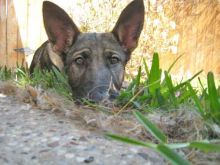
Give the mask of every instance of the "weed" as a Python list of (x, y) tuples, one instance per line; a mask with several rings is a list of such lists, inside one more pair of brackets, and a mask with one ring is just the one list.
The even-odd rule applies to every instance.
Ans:
[(187, 101), (191, 97), (190, 92), (187, 86), (187, 82), (190, 82), (196, 78), (202, 71), (197, 73), (189, 79), (181, 83), (177, 83), (173, 82), (172, 77), (169, 72), (180, 57), (177, 58), (171, 66), (168, 71), (163, 72), (160, 68), (159, 57), (157, 53), (154, 53), (152, 63), (150, 71), (147, 66), (145, 61), (143, 62), (145, 74), (147, 74), (148, 78), (142, 81), (142, 67), (140, 67), (137, 75), (130, 84), (127, 89), (123, 90), (118, 98), (118, 104), (127, 105), (121, 109), (124, 109), (130, 105), (134, 108), (141, 110), (145, 110), (151, 108), (157, 108), (159, 107), (165, 109), (169, 109), (173, 107), (177, 107), (178, 105)]
[(150, 142), (146, 142), (131, 138), (123, 136), (111, 134), (106, 134), (106, 136), (112, 139), (126, 143), (140, 146), (152, 149), (160, 154), (168, 161), (173, 165), (188, 165), (191, 163), (190, 162), (178, 154), (174, 149), (187, 148), (185, 147), (198, 149), (207, 152), (220, 152), (220, 144), (215, 144), (220, 142), (219, 140), (207, 141), (209, 140), (197, 141), (182, 143), (169, 143), (168, 140), (167, 136), (150, 121), (144, 115), (137, 111), (134, 111), (134, 114), (137, 119), (143, 126), (146, 129), (158, 140), (158, 144)]
[(54, 67), (51, 71), (45, 70), (41, 70), (37, 68), (34, 71), (32, 75), (30, 75), (27, 69), (24, 68), (26, 67), (21, 66), (19, 68), (18, 66), (15, 70), (11, 69), (7, 69), (6, 67), (1, 68), (0, 71), (0, 79), (3, 80), (11, 80), (15, 81), (17, 85), (21, 87), (26, 87), (24, 86), (29, 85), (41, 87), (45, 89), (49, 89), (54, 90), (60, 94), (66, 97), (71, 100), (72, 100), (72, 95), (70, 86), (69, 86), (67, 78), (65, 74), (60, 72)]

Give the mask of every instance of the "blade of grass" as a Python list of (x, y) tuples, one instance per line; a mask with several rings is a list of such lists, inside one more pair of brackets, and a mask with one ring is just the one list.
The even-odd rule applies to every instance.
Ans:
[(163, 132), (160, 132), (162, 131), (158, 128), (150, 121), (139, 112), (138, 111), (134, 111), (134, 114), (135, 116), (138, 120), (152, 135), (160, 142), (167, 143), (167, 138)]
[(149, 77), (150, 73), (145, 59), (143, 59), (143, 62), (146, 74), (147, 74), (147, 77)]
[(220, 112), (220, 104), (218, 99), (220, 96), (218, 96), (217, 90), (215, 85), (214, 76), (212, 72), (209, 72), (207, 77), (208, 85), (209, 98), (210, 102), (211, 110), (212, 114), (215, 114)]
[(161, 107), (166, 104), (166, 100), (167, 100), (162, 94), (159, 88), (158, 90), (157, 88), (156, 93), (156, 97), (158, 105)]
[(209, 143), (201, 142), (193, 142), (191, 143), (190, 143), (189, 147), (194, 148), (196, 148), (205, 152), (220, 152), (220, 145), (218, 144)]
[(164, 144), (167, 146), (171, 149), (177, 149), (189, 147), (190, 143), (172, 143), (170, 144)]
[(198, 77), (198, 80), (201, 87), (204, 92), (205, 89), (202, 82), (200, 77)]
[(173, 165), (190, 165), (190, 162), (187, 162), (189, 161), (183, 158), (174, 151), (165, 145), (163, 144), (159, 144), (156, 149), (159, 153), (163, 156)]
[(140, 85), (141, 77), (141, 72), (142, 70), (141, 65), (138, 70), (138, 73), (136, 77), (135, 76), (134, 84), (134, 88), (132, 89), (132, 93), (134, 96), (136, 92), (137, 92)]
[(57, 68), (53, 67), (52, 68), (52, 69), (55, 75), (61, 83), (66, 85), (66, 87), (70, 88), (69, 85), (69, 84), (66, 77), (65, 78), (64, 74), (61, 73)]
[[(153, 57), (152, 64), (149, 76), (149, 84), (153, 84), (155, 85), (151, 85), (149, 88), (150, 93), (154, 96), (155, 96), (155, 93), (156, 89), (160, 88), (161, 72), (161, 70), (159, 64), (159, 57), (158, 53), (154, 53)], [(156, 82), (158, 83), (155, 83)]]
[(174, 91), (176, 91), (180, 89), (180, 88), (184, 86), (189, 82), (190, 82), (194, 79), (200, 74), (204, 71), (202, 70), (198, 72), (193, 76), (189, 79), (181, 83), (174, 88)]
[(153, 85), (155, 85), (153, 84), (158, 82), (157, 81), (155, 82), (152, 84), (142, 87), (129, 101), (115, 114), (116, 116), (123, 112), (128, 106), (129, 105), (137, 98), (140, 93), (141, 93), (146, 89)]
[(108, 133), (106, 134), (105, 135), (110, 138), (121, 142), (130, 144), (134, 145), (141, 146), (149, 148), (154, 149), (156, 148), (156, 144), (143, 142), (139, 140), (123, 136), (111, 134)]
[(172, 100), (173, 100), (174, 106), (175, 106), (179, 105), (177, 104), (177, 100), (175, 95), (174, 88), (171, 77), (167, 74), (169, 73), (165, 71), (164, 74), (165, 72), (165, 81), (169, 90), (170, 95)]
[(166, 145), (162, 144), (157, 145), (152, 143), (146, 143), (135, 139), (122, 136), (118, 135), (110, 134), (106, 134), (106, 137), (108, 137), (114, 140), (116, 140), (125, 143), (134, 145), (139, 146), (150, 148), (155, 150), (155, 151), (159, 153), (173, 165), (190, 165), (190, 163), (186, 160), (184, 159), (180, 156), (174, 151), (168, 147)]
[(202, 105), (197, 95), (196, 94), (196, 93), (189, 82), (188, 81), (187, 86), (195, 103), (201, 115), (204, 117), (206, 113), (202, 106)]
[(170, 73), (170, 72), (173, 67), (178, 61), (182, 56), (181, 54), (180, 56), (178, 56), (170, 66), (171, 67), (169, 67), (167, 72)]

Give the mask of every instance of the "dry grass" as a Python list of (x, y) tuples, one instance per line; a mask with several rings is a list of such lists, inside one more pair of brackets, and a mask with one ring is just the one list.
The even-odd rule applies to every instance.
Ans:
[[(79, 125), (91, 130), (99, 131), (103, 132), (104, 131), (112, 132), (125, 135), (128, 135), (132, 137), (137, 137), (140, 139), (151, 139), (152, 138), (142, 127), (130, 113), (125, 113), (119, 116), (112, 113), (112, 109), (107, 113), (101, 109), (100, 111), (88, 107), (83, 105), (76, 105), (71, 101), (65, 100), (67, 99), (51, 91), (46, 91), (39, 88), (35, 88), (31, 86), (27, 86), (24, 88), (19, 88), (11, 82), (2, 82), (0, 85), (0, 93), (11, 96), (15, 97), (22, 103), (27, 103), (31, 105), (34, 109), (41, 110), (50, 110), (55, 112), (60, 113), (80, 123)], [(208, 131), (203, 120), (199, 116), (195, 111), (190, 111), (194, 107), (186, 106), (182, 106), (178, 111), (174, 110), (169, 112), (156, 111), (148, 115), (148, 118), (158, 125), (169, 137), (171, 142), (197, 140), (205, 139), (208, 135)]]
[[(71, 119), (73, 123), (81, 129), (89, 130), (94, 133), (98, 133), (102, 134), (106, 132), (110, 132), (140, 139), (146, 141), (146, 140), (155, 141), (155, 140), (137, 121), (134, 116), (129, 113), (122, 114), (119, 116), (117, 116), (112, 113), (110, 115), (104, 111), (99, 111), (89, 108), (85, 106), (80, 106), (76, 105), (72, 102), (67, 100), (56, 93), (49, 91), (42, 90), (41, 88), (35, 88), (31, 86), (27, 86), (24, 88), (19, 88), (12, 82), (0, 82), (0, 94), (8, 95), (15, 98), (22, 103), (21, 105), (25, 103), (29, 104), (32, 108), (38, 111), (43, 110), (48, 110), (53, 112), (58, 115), (64, 116)], [(187, 142), (187, 141), (207, 139), (211, 135), (219, 134), (217, 135), (220, 136), (220, 133), (211, 131), (204, 122), (194, 110), (193, 112), (193, 107), (188, 106), (183, 106), (177, 111), (175, 110), (167, 112), (159, 111), (155, 111), (147, 116), (150, 120), (158, 126), (169, 138), (169, 143), (176, 142)], [(187, 150), (182, 150), (189, 160), (197, 164), (202, 163), (209, 164), (211, 161), (218, 162), (219, 154), (206, 154), (199, 152), (195, 150)]]

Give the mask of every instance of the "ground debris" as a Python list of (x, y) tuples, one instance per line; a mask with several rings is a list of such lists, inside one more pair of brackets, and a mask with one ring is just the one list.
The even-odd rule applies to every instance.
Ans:
[[(107, 140), (103, 136), (104, 133), (109, 132), (123, 135), (139, 139), (144, 141), (149, 140), (157, 142), (137, 121), (131, 113), (124, 113), (120, 115), (109, 114), (104, 111), (98, 111), (82, 105), (77, 105), (56, 93), (27, 85), (25, 88), (19, 88), (13, 83), (4, 82), (0, 84), (0, 93), (5, 97), (0, 97), (0, 113), (1, 118), (0, 137), (0, 156), (0, 162), (9, 158), (11, 152), (20, 152), (21, 155), (29, 155), (32, 160), (40, 161), (44, 160), (50, 162), (59, 159), (72, 160), (78, 162), (81, 157), (84, 163), (97, 164), (102, 158), (101, 154), (105, 153), (106, 164), (118, 164), (118, 162), (131, 162), (137, 164), (142, 164), (147, 161), (153, 164), (164, 164), (164, 160), (154, 152), (150, 152), (145, 149), (142, 151), (138, 148)], [(205, 124), (195, 111), (190, 111), (184, 106), (177, 111), (171, 111), (168, 113), (164, 113), (157, 111), (148, 115), (148, 118), (166, 133), (169, 138), (169, 142), (182, 142), (205, 139), (210, 130), (208, 130)], [(201, 162), (205, 159), (203, 155), (207, 155), (196, 151), (184, 150), (183, 155), (187, 156), (193, 162)], [(216, 157), (213, 153), (211, 160), (207, 156), (207, 161), (217, 162), (219, 154)], [(26, 164), (23, 156), (22, 157), (23, 164)], [(10, 126), (9, 132), (6, 132)], [(18, 153), (17, 157), (21, 157)], [(58, 158), (53, 160), (54, 157)]]

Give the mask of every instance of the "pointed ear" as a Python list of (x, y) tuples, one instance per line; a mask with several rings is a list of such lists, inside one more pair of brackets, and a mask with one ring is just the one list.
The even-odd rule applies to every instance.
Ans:
[(143, 0), (133, 0), (122, 12), (112, 32), (118, 40), (123, 48), (129, 53), (131, 53), (137, 46), (139, 37), (143, 27), (145, 11), (144, 10), (144, 5)]
[(64, 10), (58, 6), (53, 3), (48, 1), (44, 1), (43, 4), (43, 16), (44, 24), (49, 40), (53, 45), (53, 51), (56, 52), (61, 53), (67, 51), (68, 49), (73, 43), (76, 39), (78, 35), (80, 32), (72, 20)]

